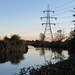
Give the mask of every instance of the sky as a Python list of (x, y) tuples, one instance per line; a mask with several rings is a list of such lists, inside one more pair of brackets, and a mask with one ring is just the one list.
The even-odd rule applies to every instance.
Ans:
[(72, 15), (75, 14), (71, 11), (73, 11), (73, 8), (75, 8), (75, 0), (0, 0), (0, 36), (1, 40), (4, 36), (8, 36), (9, 37), (14, 34), (19, 34), (17, 35), (21, 36), (22, 39), (28, 40), (32, 40), (39, 39), (40, 32), (41, 33), (43, 33), (45, 28), (45, 26), (42, 26), (42, 23), (46, 21), (45, 20), (41, 20), (40, 17), (42, 17), (43, 15), (43, 17), (47, 15), (43, 13), (43, 10), (46, 10), (47, 8), (48, 3), (50, 7), (50, 10), (55, 11), (55, 13), (50, 15), (56, 17), (57, 17), (57, 21), (55, 20), (56, 21), (52, 20), (52, 21), (56, 23), (56, 26), (53, 26), (52, 24), (52, 29), (53, 33), (54, 33), (58, 32), (56, 31), (60, 29), (64, 30), (64, 33), (67, 34), (70, 32), (71, 28), (75, 27), (74, 26), (72, 22), (73, 19), (75, 19)]

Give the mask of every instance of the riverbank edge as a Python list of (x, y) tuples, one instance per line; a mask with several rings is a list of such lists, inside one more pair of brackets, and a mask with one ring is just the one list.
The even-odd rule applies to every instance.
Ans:
[(70, 58), (66, 60), (57, 62), (56, 64), (51, 64), (50, 61), (47, 65), (43, 65), (39, 67), (41, 68), (36, 67), (38, 68), (30, 67), (28, 67), (26, 71), (25, 68), (21, 69), (21, 72), (20, 70), (19, 75), (23, 75), (27, 74), (28, 70), (30, 74), (31, 75), (75, 75), (75, 54), (72, 54)]

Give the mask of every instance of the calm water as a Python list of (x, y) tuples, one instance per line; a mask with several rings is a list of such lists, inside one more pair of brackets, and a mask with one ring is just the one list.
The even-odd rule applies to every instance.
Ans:
[(56, 62), (68, 59), (69, 55), (68, 54), (68, 50), (61, 50), (63, 51), (59, 50), (57, 51), (53, 49), (54, 50), (50, 49), (44, 48), (46, 49), (40, 48), (36, 48), (29, 46), (28, 52), (25, 54), (18, 53), (18, 54), (15, 53), (11, 55), (10, 53), (10, 55), (4, 54), (0, 55), (0, 60), (1, 58), (0, 63), (0, 75), (14, 75), (15, 73), (19, 73), (20, 69), (24, 67), (33, 66), (40, 64), (41, 65), (48, 63), (46, 62), (51, 62), (53, 64), (57, 63)]

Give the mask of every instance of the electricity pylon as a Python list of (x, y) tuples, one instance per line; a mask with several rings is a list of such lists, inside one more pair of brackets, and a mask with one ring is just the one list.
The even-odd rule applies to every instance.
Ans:
[[(42, 23), (42, 25), (45, 25), (44, 36), (46, 36), (46, 31), (50, 31), (49, 32), (51, 36), (53, 42), (54, 41), (53, 36), (51, 25), (53, 25), (51, 24), (55, 25), (55, 23), (51, 23), (51, 18), (53, 18), (58, 19), (55, 17), (51, 17), (50, 14), (51, 12), (54, 13), (54, 11), (49, 10), (49, 3), (47, 8), (48, 9), (42, 12), (45, 13), (46, 11), (47, 15), (46, 17), (41, 17), (41, 19), (44, 18), (46, 19), (46, 23)], [(43, 40), (44, 42), (44, 37)]]

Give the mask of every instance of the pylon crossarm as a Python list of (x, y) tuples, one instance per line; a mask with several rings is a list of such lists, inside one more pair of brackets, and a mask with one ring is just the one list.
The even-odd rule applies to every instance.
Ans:
[(44, 11), (43, 12), (43, 13), (48, 12), (53, 12), (54, 14), (54, 11), (46, 10)]
[(42, 23), (42, 25), (51, 24), (55, 25), (55, 23)]
[(58, 19), (55, 17), (41, 17), (41, 19), (44, 18), (53, 18)]
[(49, 18), (53, 18), (57, 19), (57, 17), (51, 17)]
[[(48, 18), (46, 17), (41, 17), (41, 19), (44, 18)], [(49, 16), (49, 18), (50, 18), (50, 17)]]

